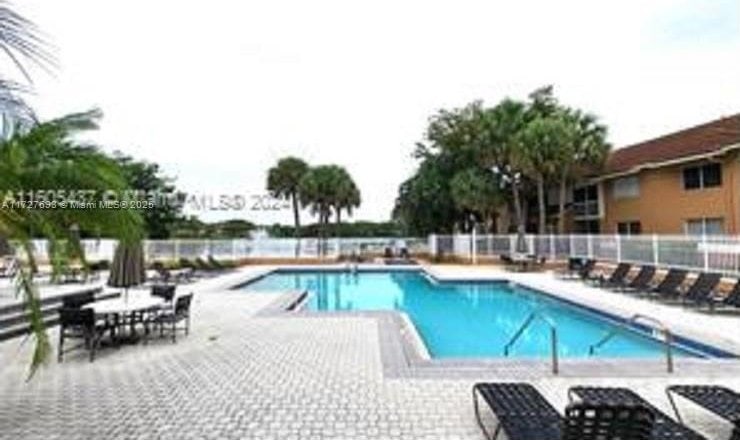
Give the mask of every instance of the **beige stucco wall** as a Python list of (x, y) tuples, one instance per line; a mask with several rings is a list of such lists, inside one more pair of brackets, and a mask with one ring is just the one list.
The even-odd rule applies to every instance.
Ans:
[(613, 195), (613, 180), (604, 181), (605, 216), (602, 225), (602, 233), (613, 233), (617, 231), (617, 223), (624, 221), (641, 221), (642, 233), (685, 234), (685, 223), (688, 219), (707, 218), (724, 218), (725, 233), (735, 234), (739, 232), (738, 227), (740, 203), (738, 186), (740, 182), (740, 164), (737, 153), (731, 153), (720, 159), (722, 163), (722, 185), (718, 187), (686, 191), (683, 186), (682, 169), (690, 164), (678, 165), (649, 170), (644, 170), (639, 173), (639, 197), (626, 199), (615, 199)]

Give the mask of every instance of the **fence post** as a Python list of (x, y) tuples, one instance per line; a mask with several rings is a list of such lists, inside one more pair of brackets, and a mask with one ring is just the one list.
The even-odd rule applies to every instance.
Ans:
[(179, 248), (180, 240), (178, 239), (177, 238), (174, 242), (174, 261), (177, 262), (179, 261)]
[(472, 254), (471, 256), (473, 266), (477, 264), (477, 242), (476, 231), (475, 227), (473, 227), (471, 237), (471, 249)]
[(659, 248), (658, 235), (656, 234), (652, 234), (652, 238), (653, 258), (653, 262), (655, 266), (659, 266)]
[(516, 251), (516, 242), (518, 234), (514, 235), (510, 234), (509, 237), (509, 255), (513, 255)]
[(568, 241), (569, 245), (568, 252), (569, 257), (573, 257), (574, 258), (576, 257), (575, 253), (574, 242), (574, 235), (569, 233), (568, 237)]
[(590, 259), (594, 258), (593, 257), (593, 239), (591, 234), (590, 233), (586, 235), (587, 243), (587, 257)]
[(619, 234), (615, 234), (616, 250), (616, 257), (617, 263), (621, 263), (622, 259), (621, 258), (621, 237)]
[(555, 238), (554, 234), (550, 234), (550, 258), (553, 262), (556, 258), (555, 239)]
[(704, 259), (704, 271), (707, 272), (709, 271), (709, 252), (706, 234), (702, 234), (703, 257)]
[(430, 234), (428, 239), (429, 241), (428, 245), (431, 258), (432, 257), (436, 257), (437, 255), (437, 243), (436, 234)]

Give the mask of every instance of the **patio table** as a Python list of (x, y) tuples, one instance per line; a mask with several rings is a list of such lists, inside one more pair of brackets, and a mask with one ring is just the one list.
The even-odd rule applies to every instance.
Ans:
[(93, 309), (96, 316), (102, 317), (106, 319), (113, 317), (115, 325), (122, 326), (126, 325), (126, 318), (129, 317), (128, 322), (130, 324), (132, 340), (136, 341), (136, 336), (135, 325), (137, 321), (135, 318), (137, 314), (142, 314), (149, 311), (159, 310), (165, 305), (165, 301), (161, 298), (148, 296), (134, 296), (127, 298), (115, 298), (98, 301), (86, 305), (82, 308)]

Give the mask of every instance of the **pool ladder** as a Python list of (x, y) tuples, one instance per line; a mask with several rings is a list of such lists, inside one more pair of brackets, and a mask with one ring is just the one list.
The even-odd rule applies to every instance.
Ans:
[(664, 335), (663, 344), (665, 348), (667, 372), (672, 374), (674, 367), (672, 350), (673, 340), (673, 335), (669, 328), (664, 323), (657, 319), (643, 314), (634, 314), (626, 321), (620, 324), (614, 329), (608, 333), (597, 342), (589, 347), (589, 355), (594, 355), (596, 350), (600, 348), (615, 336), (621, 331), (629, 331), (627, 326), (641, 320), (655, 325), (652, 329), (654, 333), (656, 329)]
[(548, 317), (536, 310), (527, 317), (517, 331), (505, 346), (504, 349), (504, 355), (508, 357), (511, 348), (517, 341), (533, 321), (539, 319), (548, 325), (550, 329), (551, 349), (551, 362), (553, 374), (557, 375), (559, 371), (558, 354), (558, 343), (557, 328), (554, 322)]

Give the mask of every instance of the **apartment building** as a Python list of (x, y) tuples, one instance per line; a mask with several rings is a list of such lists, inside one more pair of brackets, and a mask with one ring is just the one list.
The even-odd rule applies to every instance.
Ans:
[(740, 113), (630, 146), (614, 150), (608, 159), (605, 168), (600, 174), (573, 188), (571, 210), (573, 232), (636, 234), (645, 233), (670, 234), (740, 234)]

